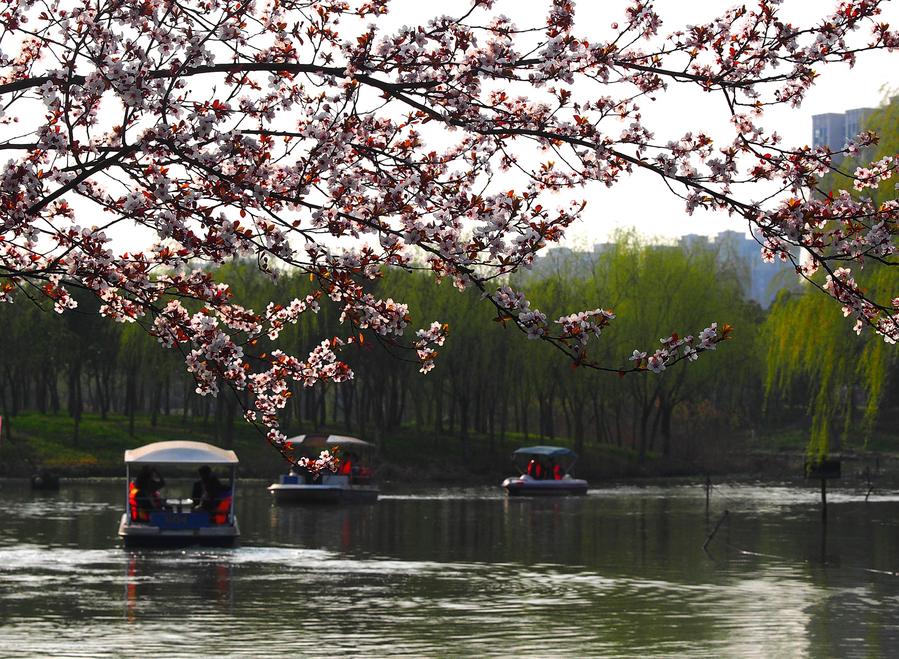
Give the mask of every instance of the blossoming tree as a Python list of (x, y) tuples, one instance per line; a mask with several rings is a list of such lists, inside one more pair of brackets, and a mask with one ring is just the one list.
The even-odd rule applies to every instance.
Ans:
[[(882, 0), (846, 0), (812, 26), (795, 26), (779, 18), (779, 0), (763, 0), (727, 11), (719, 19), (665, 33), (651, 1), (631, 0), (601, 39), (577, 31), (571, 0), (546, 0), (542, 20), (519, 26), (493, 8), (493, 0), (474, 0), (466, 11), (413, 27), (392, 28), (389, 0), (2, 0), (0, 45), (1, 149), (10, 154), (0, 178), (0, 301), (44, 297), (61, 313), (74, 307), (71, 287), (84, 287), (103, 301), (99, 313), (115, 322), (141, 322), (167, 347), (181, 349), (200, 393), (216, 393), (219, 380), (252, 394), (246, 417), (267, 427), (269, 441), (284, 450), (277, 417), (293, 380), (308, 386), (353, 376), (337, 352), (367, 334), (401, 344), (410, 320), (406, 304), (370, 295), (364, 284), (386, 268), (427, 267), (460, 288), (477, 287), (499, 315), (533, 338), (552, 343), (581, 365), (618, 372), (661, 371), (676, 362), (695, 359), (727, 336), (728, 327), (666, 328), (659, 348), (635, 349), (626, 366), (592, 362), (588, 346), (616, 317), (602, 307), (550, 320), (504, 280), (583, 215), (583, 203), (558, 202), (564, 191), (615, 183), (640, 170), (662, 178), (688, 209), (717, 209), (744, 218), (762, 238), (763, 258), (786, 260), (844, 307), (846, 315), (893, 343), (899, 338), (899, 297), (875, 300), (856, 284), (851, 269), (870, 260), (895, 266), (897, 203), (814, 193), (818, 179), (835, 165), (828, 148), (790, 147), (760, 124), (769, 106), (800, 104), (823, 64), (854, 62), (858, 53), (899, 46), (899, 34), (878, 20)], [(289, 265), (308, 273), (317, 293), (255, 311), (233, 303), (229, 287), (202, 265), (252, 254), (267, 272)], [(709, 112), (719, 111), (729, 122), (731, 135), (717, 141), (701, 130), (656, 138), (641, 121), (640, 102), (662, 103), (684, 85), (707, 93)], [(300, 356), (257, 350), (257, 336), (276, 338), (285, 325), (318, 308), (323, 295), (338, 304), (346, 331)], [(405, 341), (428, 372), (448, 329), (436, 321)], [(886, 158), (848, 174), (861, 191), (891, 177), (897, 162)], [(146, 249), (116, 253), (109, 240), (126, 225), (153, 237)], [(851, 154), (877, 140), (865, 132), (845, 147)]]

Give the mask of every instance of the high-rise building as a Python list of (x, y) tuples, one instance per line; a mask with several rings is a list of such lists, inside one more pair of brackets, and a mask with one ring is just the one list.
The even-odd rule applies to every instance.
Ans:
[(842, 113), (825, 113), (812, 116), (813, 138), (813, 147), (826, 146), (832, 151), (839, 151), (864, 128), (864, 121), (876, 109), (872, 108), (855, 108)]
[(747, 236), (742, 232), (726, 230), (711, 238), (703, 235), (689, 234), (681, 237), (678, 244), (684, 249), (712, 249), (716, 251), (718, 262), (735, 271), (742, 285), (746, 297), (759, 303), (761, 307), (768, 308), (782, 289), (796, 287), (797, 281), (795, 266), (788, 262), (783, 262), (778, 259), (771, 263), (765, 263), (761, 256), (761, 240)]

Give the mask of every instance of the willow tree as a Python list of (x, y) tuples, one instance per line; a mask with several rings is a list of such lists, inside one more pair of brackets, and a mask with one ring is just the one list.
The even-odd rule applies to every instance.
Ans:
[[(856, 322), (854, 335), (843, 319), (852, 312), (844, 307), (842, 314), (808, 286), (802, 295), (783, 295), (774, 306), (765, 326), (767, 353), (766, 398), (785, 397), (797, 390), (806, 401), (811, 424), (807, 453), (812, 462), (826, 458), (833, 448), (834, 433), (842, 420), (842, 438), (847, 441), (851, 433), (860, 429), (864, 435), (863, 447), (877, 420), (884, 394), (893, 378), (897, 359), (897, 351), (875, 335), (864, 331), (864, 324)], [(853, 180), (852, 171), (869, 171), (861, 160), (866, 156), (877, 163), (899, 150), (899, 102), (888, 101), (867, 119), (865, 128), (880, 135), (879, 143), (845, 161), (822, 182), (822, 194), (833, 199), (834, 191)], [(873, 296), (886, 296), (899, 288), (899, 273), (885, 251), (855, 275), (857, 284)], [(896, 207), (896, 182), (890, 177), (884, 176), (873, 186), (858, 185), (851, 195), (874, 207), (882, 209)], [(857, 413), (855, 401), (857, 392), (865, 398), (862, 414)], [(884, 225), (874, 225), (870, 231), (896, 231)], [(812, 277), (812, 285), (825, 285), (824, 277)]]
[[(447, 331), (437, 320), (403, 340), (411, 323), (406, 303), (373, 296), (363, 284), (387, 268), (407, 269), (419, 253), (435, 275), (481, 292), (486, 303), (532, 338), (550, 343), (583, 366), (627, 373), (657, 371), (710, 349), (724, 337), (710, 318), (691, 328), (658, 328), (665, 344), (653, 343), (642, 360), (598, 364), (588, 348), (615, 317), (598, 304), (551, 319), (498, 279), (524, 265), (582, 216), (583, 202), (569, 200), (582, 186), (613, 186), (637, 170), (661, 178), (691, 211), (713, 208), (742, 218), (763, 236), (766, 256), (791, 260), (797, 246), (812, 255), (805, 272), (825, 271), (824, 291), (849, 309), (850, 316), (892, 341), (899, 336), (895, 297), (875, 298), (856, 285), (849, 267), (856, 260), (892, 258), (897, 210), (846, 197), (810, 199), (806, 193), (833, 164), (829, 150), (786, 146), (765, 119), (767, 107), (800, 104), (824, 66), (864, 63), (864, 52), (899, 46), (899, 34), (879, 19), (883, 0), (847, 0), (803, 26), (780, 19), (780, 0), (765, 0), (727, 10), (716, 19), (664, 32), (651, 2), (631, 0), (603, 26), (579, 26), (571, 0), (553, 0), (521, 26), (493, 9), (493, 0), (474, 0), (454, 16), (440, 15), (423, 25), (395, 27), (388, 0), (165, 1), (161, 0), (0, 0), (0, 94), (4, 116), (0, 147), (9, 155), (0, 175), (0, 301), (34, 291), (63, 313), (76, 305), (68, 289), (81, 287), (100, 298), (99, 314), (112, 321), (143, 323), (167, 348), (179, 347), (200, 394), (215, 394), (221, 383), (248, 392), (247, 419), (261, 423), (274, 446), (285, 449), (277, 421), (293, 382), (306, 386), (348, 380), (353, 371), (338, 353), (365, 331), (406, 346), (428, 372)], [(197, 266), (249, 255), (265, 270), (291, 266), (312, 277), (317, 289), (303, 298), (276, 300), (256, 311), (235, 303), (230, 287)], [(261, 334), (276, 339), (284, 327), (317, 310), (323, 296), (336, 302), (342, 332), (296, 354), (256, 349)], [(668, 113), (682, 113), (682, 87), (699, 94), (707, 112), (696, 113), (696, 130), (657, 136), (641, 114), (641, 105), (655, 103)], [(111, 235), (137, 225), (156, 240), (146, 249), (111, 249)], [(892, 160), (853, 173), (855, 185), (871, 185), (895, 169)], [(731, 127), (718, 142), (702, 129), (715, 114)], [(873, 137), (863, 134), (849, 148), (871, 144)]]

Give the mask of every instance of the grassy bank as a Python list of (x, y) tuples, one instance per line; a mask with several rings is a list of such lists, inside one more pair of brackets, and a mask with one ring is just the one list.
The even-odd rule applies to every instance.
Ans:
[[(74, 420), (65, 414), (42, 414), (30, 412), (5, 420), (11, 427), (11, 440), (7, 440), (7, 428), (0, 443), (0, 476), (28, 476), (43, 467), (65, 476), (116, 476), (123, 472), (122, 459), (125, 450), (156, 441), (184, 440), (203, 441), (226, 447), (226, 442), (216, 438), (214, 425), (200, 420), (161, 415), (154, 426), (148, 416), (136, 416), (132, 435), (127, 416), (109, 415), (105, 420), (94, 414), (84, 414), (80, 425), (78, 442), (74, 441)], [(423, 436), (411, 428), (404, 428), (380, 438), (377, 468), (381, 479), (465, 483), (491, 482), (511, 473), (510, 453), (517, 447), (540, 442), (537, 438), (514, 433), (507, 434), (503, 441), (473, 434), (464, 445), (457, 436), (430, 434)], [(236, 423), (230, 445), (241, 459), (241, 472), (249, 476), (270, 477), (284, 469), (284, 461), (249, 424)], [(628, 449), (604, 445), (589, 445), (579, 466), (579, 473), (597, 476), (623, 475), (640, 472), (634, 451)], [(552, 444), (571, 445), (565, 438), (555, 438)], [(308, 432), (329, 432), (329, 428), (309, 429)]]
[[(152, 442), (174, 440), (193, 440), (223, 445), (222, 441), (216, 441), (213, 425), (174, 416), (159, 416), (155, 427), (148, 416), (136, 416), (132, 435), (127, 417), (115, 415), (102, 419), (99, 415), (85, 414), (81, 420), (78, 442), (74, 441), (75, 420), (64, 414), (25, 413), (4, 421), (11, 424), (11, 441), (7, 439), (5, 428), (0, 454), (0, 473), (19, 476), (28, 475), (41, 466), (65, 476), (109, 476), (123, 473), (123, 451)], [(238, 454), (248, 474), (259, 474), (280, 469), (281, 458), (251, 426), (241, 423), (235, 427), (232, 447)]]
[[(136, 416), (132, 435), (127, 417), (110, 415), (105, 419), (89, 413), (82, 418), (77, 444), (74, 440), (74, 420), (65, 414), (42, 414), (29, 412), (4, 421), (11, 426), (11, 441), (5, 427), (0, 445), (0, 476), (28, 476), (43, 467), (67, 477), (96, 476), (119, 476), (123, 471), (123, 451), (156, 441), (195, 440), (226, 446), (225, 442), (216, 438), (214, 424), (177, 416), (159, 416), (154, 426), (149, 416)], [(801, 428), (793, 427), (761, 436), (732, 434), (676, 440), (680, 458), (667, 460), (652, 451), (642, 465), (631, 448), (587, 443), (577, 467), (577, 474), (593, 479), (650, 476), (694, 476), (704, 474), (750, 474), (773, 477), (800, 477), (807, 435)], [(537, 438), (510, 432), (503, 441), (474, 433), (464, 444), (457, 436), (418, 433), (412, 428), (404, 428), (382, 437), (376, 467), (380, 480), (455, 484), (494, 483), (513, 471), (509, 456), (516, 447), (542, 442)], [(241, 459), (241, 471), (245, 476), (272, 477), (285, 468), (284, 461), (249, 424), (235, 423), (231, 445)], [(868, 439), (868, 450), (849, 450), (848, 472), (861, 472), (868, 462), (890, 471), (899, 451), (899, 435), (883, 429)], [(549, 444), (573, 446), (569, 439), (556, 437)], [(328, 432), (327, 428), (314, 430), (308, 427), (307, 432)]]

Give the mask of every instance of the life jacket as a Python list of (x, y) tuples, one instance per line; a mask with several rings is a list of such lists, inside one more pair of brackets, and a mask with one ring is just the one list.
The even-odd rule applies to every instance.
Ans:
[(149, 512), (139, 507), (137, 503), (137, 497), (138, 489), (132, 481), (129, 488), (129, 495), (128, 499), (130, 512), (130, 518), (132, 522), (148, 522), (150, 518)]
[(352, 466), (350, 460), (345, 460), (341, 462), (339, 474), (344, 475), (351, 475), (352, 471)]
[(229, 494), (221, 498), (217, 503), (215, 508), (210, 514), (211, 524), (220, 525), (228, 523), (228, 518), (232, 502), (232, 495)]
[(563, 476), (562, 470), (559, 464), (553, 466), (553, 476), (554, 480), (562, 480)]
[(370, 482), (372, 475), (370, 467), (359, 467), (354, 477), (354, 481), (358, 483), (366, 483)]

